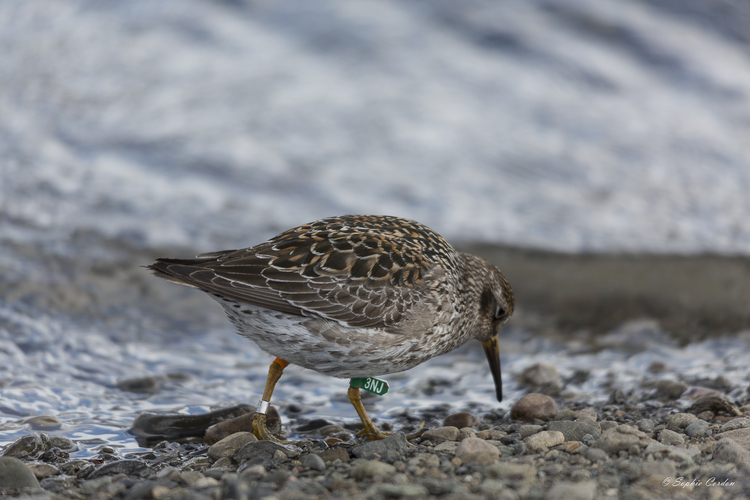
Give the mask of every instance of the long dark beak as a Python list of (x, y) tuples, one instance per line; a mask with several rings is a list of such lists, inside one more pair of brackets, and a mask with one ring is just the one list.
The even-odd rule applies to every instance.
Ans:
[(497, 340), (497, 336), (495, 336), (490, 339), (482, 343), (487, 359), (489, 363), (492, 376), (495, 384), (497, 400), (501, 402), (503, 398), (502, 390), (501, 369)]

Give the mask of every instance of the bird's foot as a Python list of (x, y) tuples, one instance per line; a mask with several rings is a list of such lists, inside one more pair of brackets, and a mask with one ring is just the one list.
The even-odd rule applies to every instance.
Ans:
[(270, 441), (281, 444), (292, 444), (292, 442), (277, 438), (269, 432), (266, 426), (266, 415), (264, 414), (256, 413), (252, 423), (253, 429), (254, 434), (258, 440), (265, 440)]
[(373, 441), (385, 439), (393, 435), (393, 432), (386, 432), (378, 430), (374, 425), (370, 430), (366, 428), (358, 432), (356, 436), (359, 438), (364, 436), (369, 441)]

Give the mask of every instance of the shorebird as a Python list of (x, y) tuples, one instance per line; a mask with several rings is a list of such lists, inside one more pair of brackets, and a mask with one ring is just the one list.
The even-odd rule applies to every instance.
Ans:
[[(490, 367), (498, 401), (503, 400), (498, 341), (498, 331), (514, 312), (514, 297), (507, 279), (496, 266), (478, 257), (455, 250), (443, 237), (419, 222), (390, 216), (350, 215), (327, 218), (296, 227), (253, 247), (202, 254), (192, 259), (159, 258), (148, 267), (158, 277), (205, 291), (221, 304), (240, 334), (253, 340), (261, 349), (274, 357), (253, 426), (258, 439), (275, 439), (266, 429), (265, 416), (274, 388), (289, 363), (339, 378), (360, 378), (400, 372), (459, 347), (471, 339), (481, 340)], [(358, 384), (350, 384), (348, 396), (362, 422), (364, 436), (372, 441), (389, 435), (378, 430), (365, 412)]]

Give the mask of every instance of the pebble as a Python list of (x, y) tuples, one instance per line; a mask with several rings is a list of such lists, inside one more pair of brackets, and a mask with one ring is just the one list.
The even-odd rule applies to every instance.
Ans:
[(350, 458), (349, 454), (346, 449), (342, 448), (332, 448), (318, 453), (318, 456), (326, 463), (332, 462), (335, 460), (340, 460), (343, 462), (347, 462)]
[(51, 476), (55, 476), (61, 473), (58, 468), (50, 464), (44, 463), (31, 463), (27, 465), (32, 471), (37, 479), (41, 480), (42, 479)]
[(542, 430), (542, 426), (536, 425), (526, 424), (528, 425), (523, 425), (518, 428), (518, 431), (522, 439), (539, 432)]
[(583, 454), (585, 458), (594, 462), (605, 461), (609, 459), (609, 455), (603, 449), (597, 448), (592, 447), (585, 450)]
[(635, 422), (638, 429), (646, 433), (650, 433), (654, 431), (655, 427), (653, 420), (647, 419), (642, 419)]
[(326, 470), (326, 465), (324, 460), (318, 455), (314, 453), (310, 453), (303, 459), (302, 464), (303, 466), (313, 470), (322, 471)]
[(236, 453), (231, 458), (236, 462), (241, 463), (253, 459), (269, 460), (278, 457), (277, 452), (281, 454), (285, 457), (291, 457), (298, 456), (300, 452), (296, 450), (291, 446), (286, 446), (270, 441), (251, 441), (246, 444)]
[(552, 420), (557, 413), (557, 406), (554, 400), (550, 397), (546, 395), (537, 393), (532, 393), (524, 396), (517, 401), (511, 408), (510, 412), (512, 420), (517, 420), (528, 421), (536, 419), (541, 420)]
[(629, 425), (623, 424), (606, 430), (602, 433), (600, 438), (595, 442), (594, 446), (601, 449), (610, 454), (618, 453), (620, 451), (627, 450), (633, 445), (643, 448), (652, 441), (646, 434), (634, 427)]
[(474, 462), (480, 465), (483, 465), (494, 461), (498, 459), (500, 455), (499, 449), (486, 441), (475, 437), (470, 437), (463, 440), (457, 447), (455, 457), (461, 459), (463, 464)]
[(398, 432), (385, 439), (377, 441), (371, 441), (359, 446), (354, 447), (351, 451), (354, 456), (358, 458), (365, 458), (369, 459), (376, 458), (389, 462), (394, 462), (407, 452), (408, 446), (405, 434), (401, 432)]
[(750, 427), (750, 417), (746, 417), (742, 418), (736, 418), (729, 421), (723, 424), (720, 428), (718, 432), (722, 433), (727, 431)]
[(375, 460), (361, 460), (352, 467), (351, 472), (352, 477), (356, 479), (369, 479), (379, 475), (382, 476), (387, 476), (396, 472), (396, 468), (390, 464)]
[(750, 428), (737, 428), (739, 429), (729, 430), (723, 432), (716, 437), (722, 438), (729, 438), (733, 440), (742, 446), (746, 449), (750, 450)]
[(599, 425), (595, 423), (586, 421), (550, 421), (547, 426), (547, 430), (552, 431), (558, 431), (562, 433), (567, 441), (581, 441), (586, 434), (590, 434), (595, 439), (599, 438), (601, 434), (601, 430)]
[(593, 500), (596, 494), (596, 482), (592, 481), (584, 481), (580, 482), (560, 482), (553, 485), (547, 492), (544, 497), (545, 500)]
[(207, 455), (213, 462), (223, 457), (230, 457), (234, 455), (245, 445), (250, 442), (257, 441), (257, 438), (250, 432), (239, 432), (224, 438), (210, 446), (207, 451)]
[(686, 428), (689, 425), (698, 420), (698, 419), (695, 415), (688, 413), (678, 413), (668, 417), (667, 421), (666, 428), (672, 431), (679, 432)]
[(495, 462), (483, 468), (482, 473), (485, 477), (513, 481), (517, 481), (526, 479), (535, 478), (538, 474), (537, 468), (530, 464), (523, 463), (501, 462)]
[(562, 444), (565, 440), (563, 433), (558, 431), (543, 431), (527, 437), (523, 440), (530, 450), (534, 451), (538, 451), (544, 448), (550, 448)]
[(458, 428), (456, 429), (461, 429), (466, 427), (470, 427), (474, 428), (479, 426), (480, 424), (479, 420), (468, 412), (461, 412), (450, 415), (444, 419), (443, 426), (448, 426)]
[(36, 416), (24, 418), (21, 422), (30, 426), (32, 430), (39, 431), (49, 431), (58, 429), (62, 427), (62, 422), (57, 417), (49, 415), (39, 415), (41, 416)]
[(677, 445), (684, 444), (684, 440), (682, 436), (678, 433), (668, 429), (663, 429), (659, 435), (659, 442), (668, 445)]
[(669, 401), (673, 401), (680, 398), (683, 393), (688, 389), (688, 385), (682, 382), (667, 380), (660, 380), (655, 385), (656, 392), (655, 397), (662, 400)]
[(711, 434), (710, 429), (710, 425), (706, 421), (698, 419), (694, 422), (686, 427), (684, 431), (688, 436), (692, 438), (699, 437), (703, 437)]
[(585, 408), (576, 412), (576, 417), (578, 421), (591, 422), (597, 422), (597, 416), (596, 411), (592, 408)]
[(14, 457), (4, 456), (0, 458), (0, 487), (3, 489), (13, 489), (30, 488), (36, 490), (42, 489), (36, 477), (30, 468), (24, 462)]
[(429, 495), (429, 490), (424, 486), (420, 484), (410, 484), (381, 484), (376, 486), (376, 494), (386, 498), (423, 498)]
[(713, 451), (713, 459), (720, 461), (738, 464), (745, 462), (750, 462), (750, 451), (731, 438), (723, 437), (715, 444)]
[(444, 426), (438, 428), (429, 430), (422, 434), (422, 441), (429, 441), (436, 445), (446, 441), (459, 441), (460, 432), (459, 429), (453, 426)]
[(545, 363), (537, 363), (528, 367), (519, 375), (518, 380), (520, 384), (529, 388), (533, 391), (553, 396), (558, 395), (561, 391), (563, 387), (563, 383), (557, 372), (555, 366)]
[(105, 464), (88, 474), (88, 480), (107, 475), (121, 474), (145, 477), (155, 472), (147, 463), (140, 460), (131, 459), (129, 460), (121, 460)]

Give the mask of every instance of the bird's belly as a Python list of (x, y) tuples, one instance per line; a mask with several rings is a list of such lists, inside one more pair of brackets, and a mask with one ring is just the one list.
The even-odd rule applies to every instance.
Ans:
[(220, 301), (240, 334), (254, 341), (263, 351), (296, 365), (328, 375), (341, 378), (363, 377), (389, 374), (404, 371), (446, 351), (445, 346), (427, 342), (423, 339), (401, 334), (389, 333), (380, 329), (348, 328), (334, 321), (292, 315), (245, 304), (235, 307), (236, 303)]

